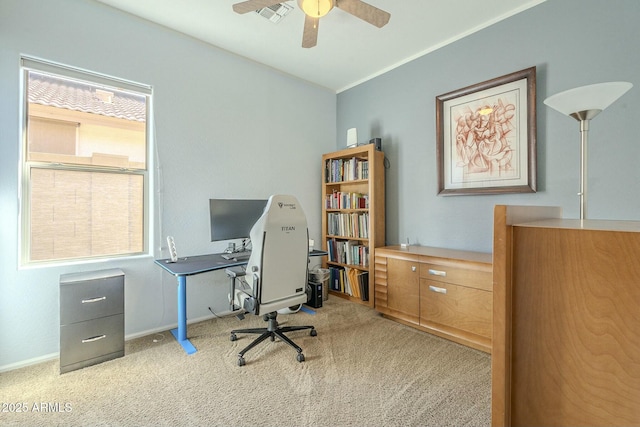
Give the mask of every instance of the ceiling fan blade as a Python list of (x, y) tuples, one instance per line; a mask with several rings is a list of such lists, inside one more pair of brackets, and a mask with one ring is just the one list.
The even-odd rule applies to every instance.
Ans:
[(341, 9), (379, 28), (380, 28), (387, 24), (390, 18), (390, 14), (387, 12), (373, 6), (360, 0), (336, 0), (335, 5)]
[(247, 0), (233, 5), (233, 10), (237, 13), (242, 14), (250, 12), (256, 11), (263, 8), (272, 6), (276, 4), (282, 3), (288, 0)]
[(305, 15), (305, 20), (303, 33), (302, 48), (310, 48), (316, 46), (317, 42), (318, 29), (319, 25), (319, 18), (316, 18)]

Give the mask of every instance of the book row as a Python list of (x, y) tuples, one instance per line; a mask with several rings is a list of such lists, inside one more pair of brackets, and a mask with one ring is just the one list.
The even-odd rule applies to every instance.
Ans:
[(327, 231), (329, 235), (368, 239), (369, 237), (369, 213), (327, 213)]
[(369, 197), (367, 194), (346, 192), (335, 191), (326, 196), (325, 205), (326, 209), (369, 209)]
[(369, 301), (369, 281), (368, 272), (350, 268), (330, 267), (330, 289), (336, 291), (342, 292), (359, 299), (363, 301)]
[(365, 267), (369, 267), (369, 247), (357, 241), (351, 241), (337, 240), (332, 238), (327, 240), (327, 248), (329, 261)]
[(361, 159), (354, 157), (350, 159), (330, 159), (326, 161), (326, 172), (325, 174), (327, 182), (338, 182), (354, 180), (368, 179), (369, 175), (369, 164), (368, 160)]

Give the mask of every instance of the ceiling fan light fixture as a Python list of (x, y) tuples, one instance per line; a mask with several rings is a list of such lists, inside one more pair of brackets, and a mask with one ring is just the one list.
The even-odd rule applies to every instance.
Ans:
[(334, 0), (298, 0), (298, 3), (301, 10), (307, 15), (314, 18), (319, 18), (325, 16), (334, 6)]

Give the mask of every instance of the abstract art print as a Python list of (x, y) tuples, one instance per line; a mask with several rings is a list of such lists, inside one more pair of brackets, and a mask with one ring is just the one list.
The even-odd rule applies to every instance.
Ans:
[(436, 98), (436, 120), (438, 172), (438, 195), (493, 194), (535, 192), (536, 188), (536, 79), (536, 67), (523, 70), (441, 95)]

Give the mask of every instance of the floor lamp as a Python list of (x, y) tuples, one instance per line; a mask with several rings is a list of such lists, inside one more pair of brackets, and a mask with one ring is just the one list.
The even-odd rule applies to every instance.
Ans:
[(587, 191), (586, 182), (587, 154), (587, 148), (589, 125), (589, 121), (627, 92), (633, 85), (627, 82), (608, 82), (575, 88), (551, 96), (543, 101), (546, 105), (579, 121), (580, 125), (581, 140), (580, 153), (581, 158), (580, 167), (580, 191), (578, 195), (580, 199), (580, 220), (586, 219), (586, 195)]

